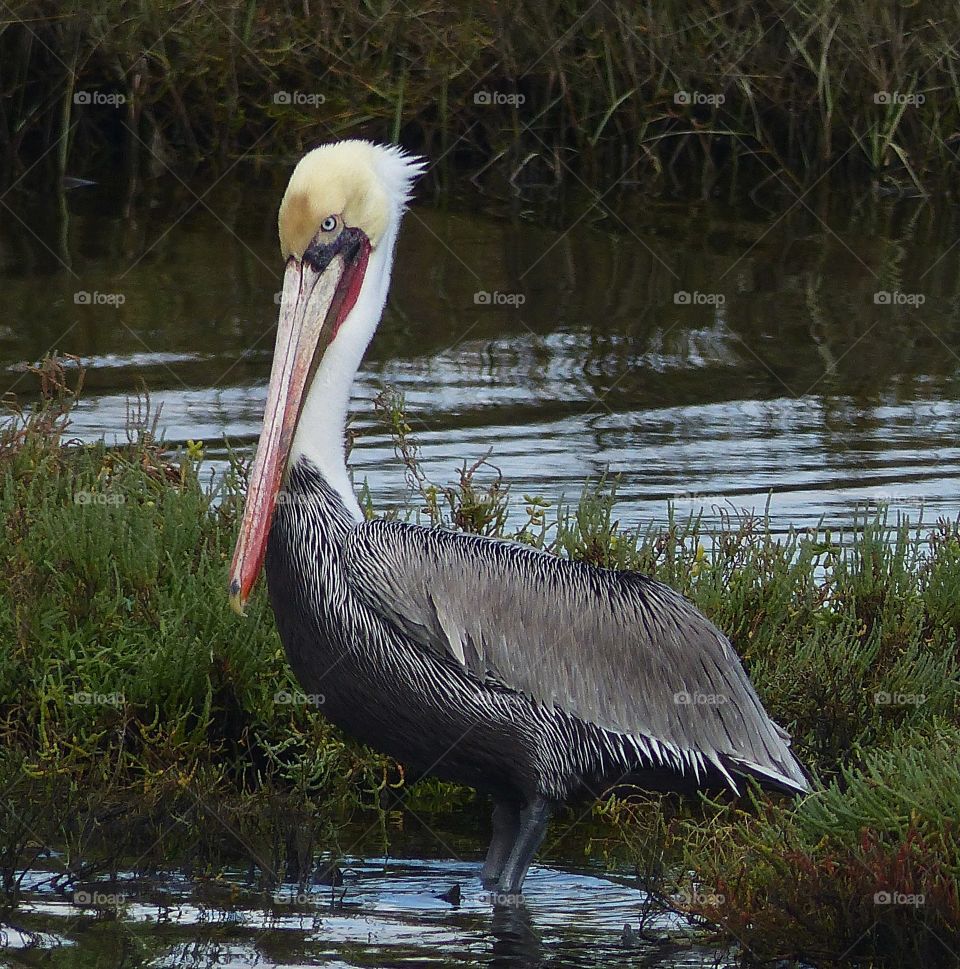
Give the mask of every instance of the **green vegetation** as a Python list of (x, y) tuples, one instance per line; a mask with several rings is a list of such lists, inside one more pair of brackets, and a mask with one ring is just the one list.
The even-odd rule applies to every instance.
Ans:
[(295, 152), (318, 142), (356, 134), (401, 140), (474, 176), (487, 172), (527, 186), (600, 181), (600, 172), (710, 191), (719, 177), (750, 191), (763, 183), (807, 184), (832, 170), (908, 192), (950, 184), (960, 145), (960, 84), (954, 43), (960, 34), (960, 9), (950, 4), (776, 0), (637, 4), (623, 0), (539, 0), (529, 3), (376, 0), (350, 5), (321, 0), (228, 0), (224, 3), (10, 0), (0, 23), (0, 158), (15, 172), (48, 153), (64, 173), (91, 174), (103, 153), (120, 151), (133, 171), (143, 162), (154, 171), (210, 160), (221, 165), (237, 155), (267, 156)]
[[(383, 832), (400, 796), (411, 797), (418, 813), (480, 811), (469, 793), (428, 782), (405, 793), (398, 766), (340, 736), (305, 702), (287, 669), (263, 593), (254, 596), (245, 622), (228, 611), (224, 582), (242, 497), (243, 465), (211, 492), (198, 472), (199, 445), (175, 456), (156, 441), (144, 400), (123, 448), (70, 442), (68, 424), (78, 386), (69, 387), (62, 361), (39, 366), (44, 401), (28, 413), (15, 413), (0, 435), (0, 520), (3, 530), (0, 623), (0, 888), (15, 903), (20, 877), (46, 844), (62, 851), (63, 883), (117, 866), (122, 858), (215, 868), (240, 846), (268, 885), (292, 868), (303, 877), (319, 854), (336, 853), (339, 834), (351, 819)], [(680, 588), (731, 635), (772, 715), (792, 730), (798, 752), (824, 789), (799, 803), (753, 793), (752, 800), (682, 803), (670, 798), (607, 801), (594, 809), (594, 825), (580, 829), (588, 857), (631, 861), (656, 902), (742, 943), (748, 961), (800, 956), (821, 965), (850, 959), (921, 958), (933, 966), (960, 943), (960, 786), (957, 629), (960, 622), (960, 530), (940, 521), (927, 536), (879, 517), (851, 535), (805, 534), (774, 541), (761, 520), (741, 519), (709, 538), (695, 519), (640, 534), (618, 525), (613, 483), (602, 482), (569, 508), (527, 496), (515, 502), (496, 471), (482, 461), (464, 468), (455, 486), (437, 487), (424, 477), (399, 397), (386, 394), (379, 405), (410, 475), (417, 514), (434, 522), (512, 537), (602, 565), (643, 569)]]
[(317, 834), (333, 845), (332, 832), (357, 807), (377, 803), (376, 793), (397, 776), (384, 760), (343, 741), (307, 704), (288, 670), (264, 595), (258, 596), (247, 621), (239, 622), (226, 605), (224, 579), (242, 501), (234, 475), (213, 492), (203, 489), (192, 458), (168, 456), (156, 441), (144, 406), (132, 427), (127, 448), (80, 447), (66, 438), (73, 395), (59, 361), (46, 361), (40, 370), (46, 396), (40, 408), (14, 418), (0, 437), (0, 514), (3, 524), (3, 592), (0, 598), (0, 800), (0, 871), (8, 894), (15, 894), (20, 863), (42, 845), (57, 846), (70, 873), (78, 875), (107, 844), (128, 854), (195, 859), (231, 831), (249, 846), (267, 881), (282, 873), (290, 838), (309, 816)]

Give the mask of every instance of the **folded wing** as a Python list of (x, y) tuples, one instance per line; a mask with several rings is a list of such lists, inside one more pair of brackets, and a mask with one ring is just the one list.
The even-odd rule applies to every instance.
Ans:
[(377, 519), (357, 526), (347, 542), (346, 566), (352, 589), (367, 605), (418, 644), (455, 663), (478, 681), (497, 684), (608, 730), (644, 740), (651, 749), (663, 749), (684, 760), (696, 755), (714, 764), (735, 785), (729, 772), (753, 775), (786, 790), (806, 791), (809, 784), (789, 748), (789, 736), (768, 717), (726, 637), (682, 596), (661, 583), (633, 572), (602, 569), (563, 559), (517, 544)]

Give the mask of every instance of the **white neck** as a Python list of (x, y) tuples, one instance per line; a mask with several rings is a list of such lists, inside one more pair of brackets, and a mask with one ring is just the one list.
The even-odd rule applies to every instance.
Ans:
[(337, 491), (348, 509), (359, 522), (363, 516), (348, 473), (345, 460), (345, 429), (353, 382), (365, 352), (380, 320), (386, 300), (400, 215), (398, 211), (375, 249), (371, 251), (363, 282), (355, 304), (324, 354), (308, 391), (292, 444), (288, 467), (292, 466), (302, 456), (308, 458), (319, 470), (328, 484)]

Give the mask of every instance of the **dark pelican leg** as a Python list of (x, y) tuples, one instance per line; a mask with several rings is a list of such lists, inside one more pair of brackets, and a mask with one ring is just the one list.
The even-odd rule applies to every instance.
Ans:
[(518, 834), (500, 876), (498, 891), (503, 894), (518, 894), (533, 858), (545, 835), (552, 812), (552, 807), (548, 801), (541, 797), (535, 797), (520, 812), (520, 822)]
[(516, 804), (506, 801), (497, 801), (494, 805), (492, 817), (493, 832), (487, 855), (480, 875), (483, 886), (489, 888), (496, 886), (519, 833), (521, 821), (520, 810)]

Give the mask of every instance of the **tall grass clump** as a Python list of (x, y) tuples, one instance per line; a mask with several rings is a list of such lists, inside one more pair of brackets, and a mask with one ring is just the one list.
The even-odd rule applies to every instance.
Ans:
[(382, 0), (347, 5), (325, 0), (228, 0), (218, 4), (159, 0), (133, 7), (122, 0), (10, 0), (0, 26), (0, 156), (14, 173), (46, 154), (75, 175), (93, 172), (104, 155), (121, 153), (129, 165), (162, 172), (168, 166), (290, 153), (346, 134), (398, 139), (475, 177), (496, 173), (515, 187), (618, 177), (712, 190), (719, 176), (753, 190), (764, 182), (804, 185), (832, 170), (911, 194), (950, 184), (960, 145), (960, 84), (954, 45), (960, 33), (960, 9), (950, 4), (778, 0), (639, 4), (618, 0), (547, 0), (511, 5), (488, 0), (419, 4)]
[(80, 859), (96, 849), (140, 854), (139, 845), (190, 859), (211, 840), (233, 848), (264, 842), (254, 855), (266, 875), (277, 877), (288, 838), (299, 821), (326, 835), (357, 809), (375, 804), (390, 769), (386, 761), (345, 742), (318, 713), (291, 677), (263, 598), (254, 605), (251, 622), (236, 622), (226, 605), (224, 578), (242, 499), (235, 474), (213, 491), (202, 485), (194, 456), (170, 454), (160, 443), (145, 408), (134, 418), (127, 446), (84, 445), (69, 438), (69, 418), (79, 389), (61, 360), (48, 360), (38, 369), (44, 396), (30, 411), (15, 411), (0, 432), (0, 641), (0, 788), (13, 799), (0, 816), (0, 851), (10, 888), (24, 851), (38, 842)]

